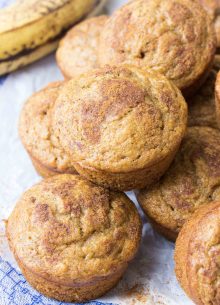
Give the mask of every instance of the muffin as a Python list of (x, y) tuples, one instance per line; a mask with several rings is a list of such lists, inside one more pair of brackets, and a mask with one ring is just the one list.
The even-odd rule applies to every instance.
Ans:
[(216, 116), (215, 97), (215, 84), (217, 72), (213, 69), (210, 73), (207, 80), (206, 81), (194, 96), (188, 99), (187, 98), (189, 112), (188, 121), (188, 126), (207, 126), (215, 128), (218, 128)]
[(70, 173), (76, 173), (76, 172), (67, 154), (64, 152), (59, 143), (59, 139), (54, 136), (51, 131), (51, 111), (55, 101), (64, 82), (56, 82), (48, 85), (47, 87), (31, 96), (24, 106), (20, 115), (19, 128), (19, 132), (22, 142), (30, 157), (35, 168), (40, 175), (44, 177), (48, 177), (56, 174), (65, 172)]
[(38, 291), (48, 297), (67, 302), (81, 302), (99, 297), (115, 286), (125, 271), (129, 262), (137, 252), (141, 236), (141, 220), (134, 205), (125, 194), (106, 190), (91, 183), (76, 175), (63, 174), (55, 176), (41, 182), (25, 192), (15, 207), (6, 224), (6, 231), (10, 247), (22, 272), (29, 283)]
[(213, 21), (214, 19), (214, 25), (216, 34), (217, 42), (217, 53), (219, 53), (220, 43), (220, 1), (218, 0), (212, 0), (213, 3), (208, 4), (207, 2), (207, 6), (209, 6), (209, 9), (214, 9), (214, 16)]
[(89, 72), (71, 80), (64, 85), (55, 103), (52, 118), (53, 132), (60, 141), (63, 148), (71, 158), (76, 169), (81, 175), (99, 185), (123, 191), (143, 187), (152, 183), (159, 179), (169, 166), (177, 151), (186, 129), (187, 113), (187, 107), (185, 101), (180, 92), (174, 85), (163, 76), (151, 70), (145, 71), (133, 66), (108, 67)]
[(170, 240), (174, 241), (183, 225), (199, 207), (208, 203), (208, 202), (220, 199), (220, 189), (219, 185), (220, 179), (220, 131), (209, 127), (189, 127), (176, 158), (168, 170), (158, 183), (148, 188), (141, 190), (137, 195), (138, 201), (142, 207), (145, 213), (157, 231)]
[(89, 19), (88, 19), (73, 27), (60, 42), (56, 55), (57, 63), (61, 70), (61, 71), (65, 78), (71, 78), (82, 73), (85, 73), (90, 70), (94, 68), (98, 68), (97, 55), (97, 51), (100, 33), (108, 17), (106, 16), (101, 16)]
[(220, 126), (220, 72), (218, 72), (215, 85), (215, 97), (216, 109), (217, 121), (219, 128)]
[(214, 19), (217, 13), (219, 6), (220, 5), (219, 0), (199, 0), (199, 1), (207, 11), (210, 15), (212, 19), (213, 18)]
[(176, 275), (181, 285), (190, 298), (198, 305), (220, 305), (220, 202), (213, 202), (205, 205), (197, 211), (187, 223), (183, 227), (177, 240), (175, 252), (176, 271)]
[(215, 52), (216, 42), (214, 27), (210, 17), (198, 1), (184, 0), (137, 0), (130, 2), (114, 13), (112, 17), (107, 21), (100, 36), (99, 61), (101, 65), (123, 63), (134, 64), (146, 70), (150, 68), (165, 75), (169, 79), (173, 81), (182, 91), (186, 95), (193, 94), (205, 80), (212, 64)]
[(215, 19), (214, 24), (216, 33), (217, 41), (217, 53), (219, 53), (220, 49), (220, 15), (218, 14)]
[(219, 52), (220, 44), (220, 1), (218, 0), (200, 0), (200, 2), (209, 14), (212, 19), (214, 23), (215, 30), (217, 39), (217, 52)]
[(213, 68), (218, 72), (220, 69), (220, 54), (216, 54), (215, 57)]

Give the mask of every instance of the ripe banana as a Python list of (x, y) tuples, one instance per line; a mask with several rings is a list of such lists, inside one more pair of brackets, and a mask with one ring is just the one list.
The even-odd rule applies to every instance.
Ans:
[(102, 7), (104, 0), (17, 0), (15, 3), (5, 8), (0, 10), (0, 75), (10, 72), (30, 63), (50, 53), (57, 47), (59, 40), (65, 32), (67, 30), (83, 18), (93, 13), (98, 13)]

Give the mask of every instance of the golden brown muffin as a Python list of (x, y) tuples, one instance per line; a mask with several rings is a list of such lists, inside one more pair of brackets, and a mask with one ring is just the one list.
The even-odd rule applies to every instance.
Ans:
[(190, 298), (198, 305), (220, 305), (220, 202), (212, 202), (199, 209), (183, 227), (177, 240), (176, 245), (175, 253), (176, 271), (176, 275), (181, 285)]
[(215, 85), (215, 97), (216, 113), (218, 126), (220, 127), (220, 72), (218, 72)]
[(217, 53), (219, 53), (220, 49), (220, 0), (215, 0), (214, 3), (215, 1), (214, 8), (215, 10), (214, 25), (216, 33), (217, 41)]
[(110, 191), (89, 182), (77, 175), (67, 175), (58, 175), (43, 181), (25, 192), (14, 209), (7, 222), (6, 229), (10, 247), (24, 275), (29, 283), (40, 292), (49, 297), (68, 302), (81, 302), (99, 297), (115, 286), (125, 271), (129, 262), (137, 252), (141, 237), (141, 220), (134, 205), (124, 193)]
[(19, 124), (19, 131), (22, 142), (30, 157), (34, 166), (39, 174), (44, 177), (48, 177), (62, 172), (75, 173), (76, 172), (67, 154), (64, 152), (59, 143), (59, 139), (54, 136), (51, 132), (51, 111), (55, 101), (64, 82), (56, 82), (48, 85), (47, 87), (31, 96), (25, 104), (21, 113)]
[(215, 56), (214, 65), (213, 63), (213, 68), (218, 72), (220, 69), (220, 54), (216, 54)]
[(220, 42), (220, 0), (200, 0), (200, 2), (209, 14), (212, 19), (213, 20), (216, 34), (217, 42), (217, 51), (219, 54)]
[(219, 53), (220, 49), (220, 15), (218, 14), (215, 19), (214, 24), (216, 33), (217, 41), (217, 53)]
[(106, 16), (101, 16), (89, 19), (82, 22), (78, 25), (72, 28), (61, 41), (56, 54), (57, 63), (61, 70), (65, 78), (71, 78), (82, 73), (84, 73), (94, 68), (98, 68), (97, 55), (97, 51), (100, 33), (108, 17)]
[(119, 190), (129, 190), (146, 186), (159, 179), (166, 170), (175, 156), (185, 132), (187, 117), (187, 107), (185, 101), (180, 92), (174, 85), (163, 76), (153, 71), (144, 71), (134, 66), (123, 66), (113, 67), (109, 66), (80, 76), (71, 80), (65, 84), (55, 104), (52, 121), (55, 135), (59, 138), (64, 149), (70, 156), (77, 171), (88, 179), (100, 185)]
[(213, 61), (216, 45), (216, 40), (214, 28), (210, 17), (203, 8), (198, 1), (184, 0), (138, 0), (130, 2), (114, 13), (112, 17), (107, 21), (100, 37), (99, 60), (101, 65), (124, 63), (135, 64), (146, 69), (151, 68), (163, 74), (169, 79), (173, 81), (182, 91), (186, 96), (194, 93), (206, 78)]
[(219, 130), (208, 127), (189, 127), (186, 135), (183, 141), (174, 161), (169, 169), (158, 183), (147, 189), (140, 190), (137, 195), (138, 201), (146, 214), (152, 222), (156, 229), (167, 238), (171, 240), (175, 240), (180, 230), (188, 218), (201, 206), (211, 201), (220, 199), (220, 134)]
[(215, 96), (215, 84), (217, 72), (213, 69), (210, 73), (207, 80), (205, 82), (194, 96), (188, 99), (187, 99), (189, 111), (188, 122), (188, 126), (210, 126), (208, 127), (218, 128), (216, 117)]
[(214, 19), (218, 11), (220, 5), (220, 1), (218, 0), (199, 0), (199, 1), (202, 5), (207, 11), (210, 15), (212, 19), (213, 18)]

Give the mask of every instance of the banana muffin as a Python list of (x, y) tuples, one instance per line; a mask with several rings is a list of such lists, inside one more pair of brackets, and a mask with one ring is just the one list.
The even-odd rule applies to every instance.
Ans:
[(187, 120), (187, 106), (183, 97), (175, 85), (162, 75), (150, 70), (144, 71), (134, 66), (123, 66), (114, 67), (108, 66), (82, 75), (67, 82), (63, 87), (55, 104), (52, 119), (54, 134), (58, 137), (63, 148), (70, 156), (77, 171), (83, 176), (89, 180), (103, 186), (124, 191), (143, 187), (152, 183), (159, 179), (169, 166), (177, 151), (185, 132)]
[(205, 82), (194, 96), (188, 99), (187, 98), (189, 112), (188, 121), (188, 126), (209, 126), (214, 128), (218, 128), (216, 116), (215, 97), (215, 84), (217, 72), (213, 69), (210, 73), (207, 80)]
[(189, 127), (186, 135), (178, 152), (174, 161), (169, 169), (158, 183), (147, 189), (141, 190), (137, 195), (138, 201), (156, 230), (167, 238), (174, 241), (183, 225), (190, 216), (201, 206), (211, 201), (220, 199), (220, 134), (219, 130), (208, 127)]
[(216, 34), (217, 42), (217, 53), (219, 53), (220, 49), (220, 15), (219, 13), (216, 17), (214, 22)]
[(201, 3), (210, 15), (214, 23), (215, 33), (216, 31), (217, 45), (217, 53), (219, 53), (220, 51), (220, 0), (200, 0)]
[(177, 279), (178, 279), (181, 285), (190, 298), (198, 305), (220, 305), (220, 202), (212, 202), (200, 208), (184, 226), (180, 233), (176, 243), (175, 256), (176, 267), (175, 267)]
[(100, 16), (93, 18), (89, 19), (82, 22), (78, 25), (73, 27), (60, 42), (56, 55), (57, 63), (61, 70), (61, 71), (65, 78), (71, 78), (82, 73), (84, 73), (94, 68), (98, 68), (97, 55), (97, 51), (100, 33), (108, 17), (106, 16)]
[(215, 85), (215, 97), (216, 109), (217, 121), (219, 128), (220, 126), (220, 72), (218, 72)]
[(220, 54), (216, 54), (215, 56), (214, 65), (213, 63), (213, 68), (218, 72), (220, 69)]
[(212, 19), (213, 20), (216, 33), (217, 43), (217, 52), (219, 52), (220, 44), (220, 0), (200, 0), (200, 2), (207, 11)]
[(214, 28), (212, 20), (202, 6), (198, 1), (184, 0), (137, 0), (130, 2), (114, 13), (106, 23), (100, 37), (99, 59), (100, 65), (124, 63), (134, 64), (145, 69), (151, 68), (163, 74), (180, 88), (185, 95), (190, 95), (195, 92), (198, 88), (205, 80), (212, 64), (216, 47), (216, 40)]
[(220, 6), (220, 1), (218, 0), (199, 0), (199, 1), (202, 5), (207, 11), (210, 15), (213, 20), (217, 14), (219, 6)]
[(54, 136), (51, 131), (51, 111), (55, 101), (64, 82), (56, 82), (48, 85), (47, 87), (31, 96), (25, 104), (21, 113), (19, 124), (19, 132), (22, 142), (30, 157), (35, 168), (40, 175), (44, 177), (48, 177), (55, 174), (65, 172), (72, 173), (76, 173), (76, 172), (67, 154), (64, 152), (59, 143), (59, 139)]
[[(220, 52), (220, 14), (218, 13), (219, 14), (215, 17), (214, 22), (215, 29), (217, 42), (217, 48), (216, 53), (219, 54)], [(220, 8), (219, 9), (220, 11)]]
[(124, 193), (110, 191), (97, 186), (77, 175), (64, 174), (49, 178), (36, 185), (23, 194), (6, 223), (6, 231), (10, 247), (22, 272), (27, 280), (33, 287), (46, 296), (67, 302), (81, 302), (99, 297), (115, 286), (125, 271), (130, 260), (132, 260), (137, 251), (141, 237), (141, 221), (135, 206)]

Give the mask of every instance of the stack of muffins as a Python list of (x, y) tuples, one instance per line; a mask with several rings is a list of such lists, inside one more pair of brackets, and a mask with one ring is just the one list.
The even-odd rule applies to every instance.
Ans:
[(53, 83), (31, 97), (24, 106), (20, 117), (19, 130), (22, 141), (38, 173), (46, 179), (23, 194), (8, 220), (6, 229), (10, 247), (23, 273), (32, 286), (47, 296), (63, 301), (81, 302), (101, 296), (114, 286), (122, 276), (131, 260), (136, 254), (141, 238), (141, 221), (136, 208), (123, 192), (134, 189), (139, 203), (154, 228), (172, 242), (177, 238), (175, 255), (177, 279), (187, 293), (197, 305), (220, 305), (220, 130), (220, 74), (217, 75), (220, 65), (220, 59), (216, 54), (218, 27), (218, 1), (176, 0), (132, 0), (109, 17), (102, 16), (86, 20), (69, 31), (57, 50), (56, 59), (66, 80)]

